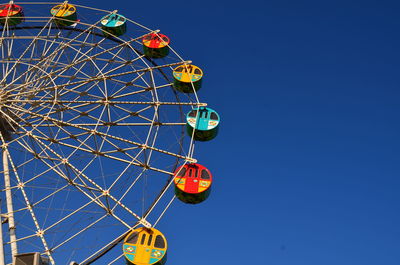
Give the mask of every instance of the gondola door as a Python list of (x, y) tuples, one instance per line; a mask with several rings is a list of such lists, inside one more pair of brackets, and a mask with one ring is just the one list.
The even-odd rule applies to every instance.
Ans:
[(197, 124), (196, 128), (200, 130), (206, 130), (208, 129), (209, 113), (206, 109), (200, 109), (197, 120)]
[(186, 172), (186, 180), (185, 191), (189, 193), (196, 193), (198, 192), (199, 184), (198, 172), (199, 173), (198, 167), (194, 166), (190, 166)]
[(135, 263), (142, 264), (149, 264), (151, 251), (151, 245), (152, 237), (151, 233), (150, 235), (146, 233), (141, 233), (140, 242), (139, 240), (137, 255), (134, 261)]

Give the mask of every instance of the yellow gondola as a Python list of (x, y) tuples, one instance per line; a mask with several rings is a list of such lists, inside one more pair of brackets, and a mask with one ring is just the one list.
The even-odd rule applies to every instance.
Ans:
[(55, 17), (54, 21), (57, 25), (62, 26), (69, 26), (77, 22), (77, 11), (75, 6), (70, 4), (64, 3), (65, 4), (60, 4), (53, 7), (50, 11), (51, 15)]
[(194, 65), (190, 64), (185, 64), (177, 67), (173, 70), (174, 84), (174, 88), (179, 91), (185, 93), (195, 93), (193, 92), (200, 90), (203, 75), (203, 71), (198, 67)]
[(148, 228), (142, 227), (134, 230), (127, 235), (124, 241), (123, 248), (123, 252), (126, 260), (128, 264), (143, 265), (161, 265), (165, 264), (166, 260), (167, 248), (167, 242), (165, 236), (158, 230), (154, 228)]

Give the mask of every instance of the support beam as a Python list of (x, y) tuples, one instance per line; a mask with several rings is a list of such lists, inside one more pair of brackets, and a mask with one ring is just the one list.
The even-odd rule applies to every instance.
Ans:
[(10, 180), (9, 168), (8, 161), (8, 150), (5, 148), (3, 148), (3, 169), (4, 173), (5, 189), (6, 195), (7, 211), (9, 230), (11, 246), (11, 252), (13, 257), (17, 255), (18, 251), (17, 250), (16, 235), (15, 228), (16, 230), (14, 219), (14, 214), (12, 196)]
[(3, 218), (1, 212), (1, 198), (0, 200), (0, 265), (5, 265), (5, 262), (4, 247), (3, 235), (2, 226), (3, 225), (2, 220)]

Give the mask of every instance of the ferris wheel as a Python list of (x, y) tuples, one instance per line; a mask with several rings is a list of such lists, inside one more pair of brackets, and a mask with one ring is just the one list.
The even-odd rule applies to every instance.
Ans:
[(217, 136), (220, 120), (218, 113), (199, 100), (197, 92), (201, 87), (204, 73), (201, 68), (182, 58), (171, 46), (169, 37), (158, 30), (152, 30), (132, 20), (115, 10), (111, 11), (65, 2), (10, 2), (0, 4), (0, 142), (2, 154), (0, 213), (0, 264), (119, 264), (124, 263), (140, 265), (165, 263), (168, 245), (160, 227), (155, 227), (176, 198), (185, 203), (196, 204), (208, 198), (212, 183), (212, 174), (205, 166), (198, 164), (194, 156), (195, 144), (200, 141), (209, 141)]

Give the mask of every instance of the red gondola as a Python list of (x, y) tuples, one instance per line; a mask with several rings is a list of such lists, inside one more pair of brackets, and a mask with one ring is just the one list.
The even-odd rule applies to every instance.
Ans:
[(4, 5), (0, 5), (0, 24), (5, 25), (7, 20), (8, 25), (16, 25), (22, 22), (23, 20), (24, 15), (23, 14), (23, 10), (21, 6), (13, 4), (2, 4)]
[(209, 170), (205, 167), (199, 164), (194, 163), (190, 163), (182, 166), (177, 169), (174, 174), (175, 192), (176, 196), (182, 201), (186, 203), (195, 204), (199, 203), (207, 199), (211, 191), (212, 176)]
[(170, 40), (166, 35), (159, 33), (150, 33), (143, 37), (142, 41), (143, 43), (143, 48), (145, 55), (151, 58), (162, 58), (168, 55), (169, 53), (169, 46)]

